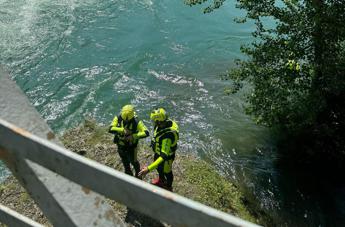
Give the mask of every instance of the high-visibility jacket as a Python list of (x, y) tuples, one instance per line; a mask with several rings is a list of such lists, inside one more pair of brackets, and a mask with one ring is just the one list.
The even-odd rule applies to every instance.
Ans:
[[(114, 134), (114, 143), (115, 143), (121, 146), (135, 146), (138, 144), (138, 140), (149, 136), (149, 132), (143, 122), (135, 117), (129, 121), (127, 122), (123, 121), (123, 120), (120, 114), (119, 116), (115, 116), (113, 120), (109, 129), (109, 132)], [(125, 139), (125, 129), (129, 130), (133, 136), (133, 140), (132, 144), (129, 144)]]
[(164, 161), (170, 160), (175, 158), (175, 153), (177, 149), (177, 145), (179, 138), (179, 128), (176, 122), (169, 119), (167, 121), (167, 126), (163, 128), (160, 128), (156, 126), (154, 129), (154, 136), (151, 145), (153, 149), (154, 152), (159, 155), (159, 157), (155, 162), (150, 165), (149, 165), (148, 169), (151, 171), (153, 169), (157, 168), (158, 165)]

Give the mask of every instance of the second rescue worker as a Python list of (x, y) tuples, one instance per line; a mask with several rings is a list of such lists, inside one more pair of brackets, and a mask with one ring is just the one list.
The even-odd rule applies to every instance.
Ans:
[(135, 177), (140, 178), (138, 174), (140, 170), (140, 165), (137, 159), (137, 150), (138, 140), (149, 136), (149, 132), (142, 121), (137, 119), (134, 109), (133, 105), (124, 105), (119, 115), (120, 116), (115, 116), (113, 120), (109, 129), (109, 132), (115, 135), (114, 138), (114, 142), (118, 147), (118, 152), (121, 158), (126, 174), (133, 175), (130, 165), (131, 164), (133, 165), (135, 172)]
[(176, 122), (168, 118), (166, 111), (162, 108), (159, 108), (152, 111), (150, 115), (151, 120), (154, 122), (154, 134), (151, 146), (152, 146), (154, 153), (154, 162), (149, 165), (150, 166), (145, 167), (139, 172), (139, 176), (142, 176), (155, 169), (158, 171), (159, 177), (153, 180), (152, 179), (152, 184), (165, 188), (172, 191), (173, 175), (172, 168), (172, 164), (175, 158), (175, 152), (177, 148), (177, 144), (179, 137), (179, 130), (178, 126)]

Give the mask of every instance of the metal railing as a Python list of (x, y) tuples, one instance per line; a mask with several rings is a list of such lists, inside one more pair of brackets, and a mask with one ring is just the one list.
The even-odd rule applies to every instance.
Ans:
[[(147, 183), (76, 154), (46, 140), (36, 136), (1, 119), (0, 120), (0, 157), (14, 172), (17, 160), (29, 160), (50, 170), (80, 185), (85, 193), (91, 190), (123, 204), (130, 208), (147, 215), (155, 219), (168, 223), (174, 226), (246, 226), (251, 227), (256, 225), (239, 218), (217, 210)], [(3, 207), (0, 207), (0, 221), (5, 222)], [(75, 226), (72, 222), (67, 225)], [(18, 222), (24, 219), (18, 218)], [(11, 217), (17, 218), (16, 214)], [(46, 210), (41, 207), (44, 213)], [(56, 215), (63, 215), (62, 212)], [(5, 215), (10, 215), (9, 211)], [(38, 226), (34, 224), (31, 226)]]
[(12, 210), (7, 207), (0, 204), (0, 219), (2, 222), (7, 224), (7, 225), (12, 227), (12, 226), (31, 227), (42, 227), (44, 226), (40, 224), (18, 213)]

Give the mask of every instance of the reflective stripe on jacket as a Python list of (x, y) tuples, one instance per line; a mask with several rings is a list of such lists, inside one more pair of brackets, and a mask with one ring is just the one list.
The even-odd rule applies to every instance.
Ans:
[(152, 145), (153, 151), (159, 155), (165, 160), (167, 160), (172, 159), (175, 154), (175, 152), (177, 148), (177, 144), (179, 137), (179, 129), (177, 123), (169, 119), (167, 120), (168, 122), (167, 127), (163, 128), (161, 128), (155, 127), (154, 132), (154, 136)]

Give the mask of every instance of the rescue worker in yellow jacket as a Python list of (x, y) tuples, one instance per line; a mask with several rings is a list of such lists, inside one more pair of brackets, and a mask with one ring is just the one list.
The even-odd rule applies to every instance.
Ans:
[(152, 184), (159, 186), (172, 191), (173, 175), (172, 168), (172, 164), (175, 158), (175, 154), (177, 147), (177, 143), (179, 139), (179, 130), (178, 126), (176, 122), (168, 118), (166, 111), (162, 108), (152, 110), (150, 117), (154, 124), (154, 134), (151, 146), (154, 152), (154, 162), (149, 165), (145, 167), (139, 172), (139, 176), (143, 176), (152, 170), (157, 169), (159, 176), (158, 178), (152, 180)]
[(143, 122), (137, 118), (134, 109), (133, 105), (125, 105), (118, 116), (115, 116), (109, 128), (110, 133), (114, 134), (114, 143), (117, 144), (118, 149), (117, 150), (122, 161), (126, 174), (133, 175), (133, 173), (130, 164), (134, 167), (135, 173), (135, 177), (139, 178), (138, 174), (140, 170), (140, 164), (137, 158), (137, 147), (139, 139), (141, 139), (149, 136), (149, 132)]

